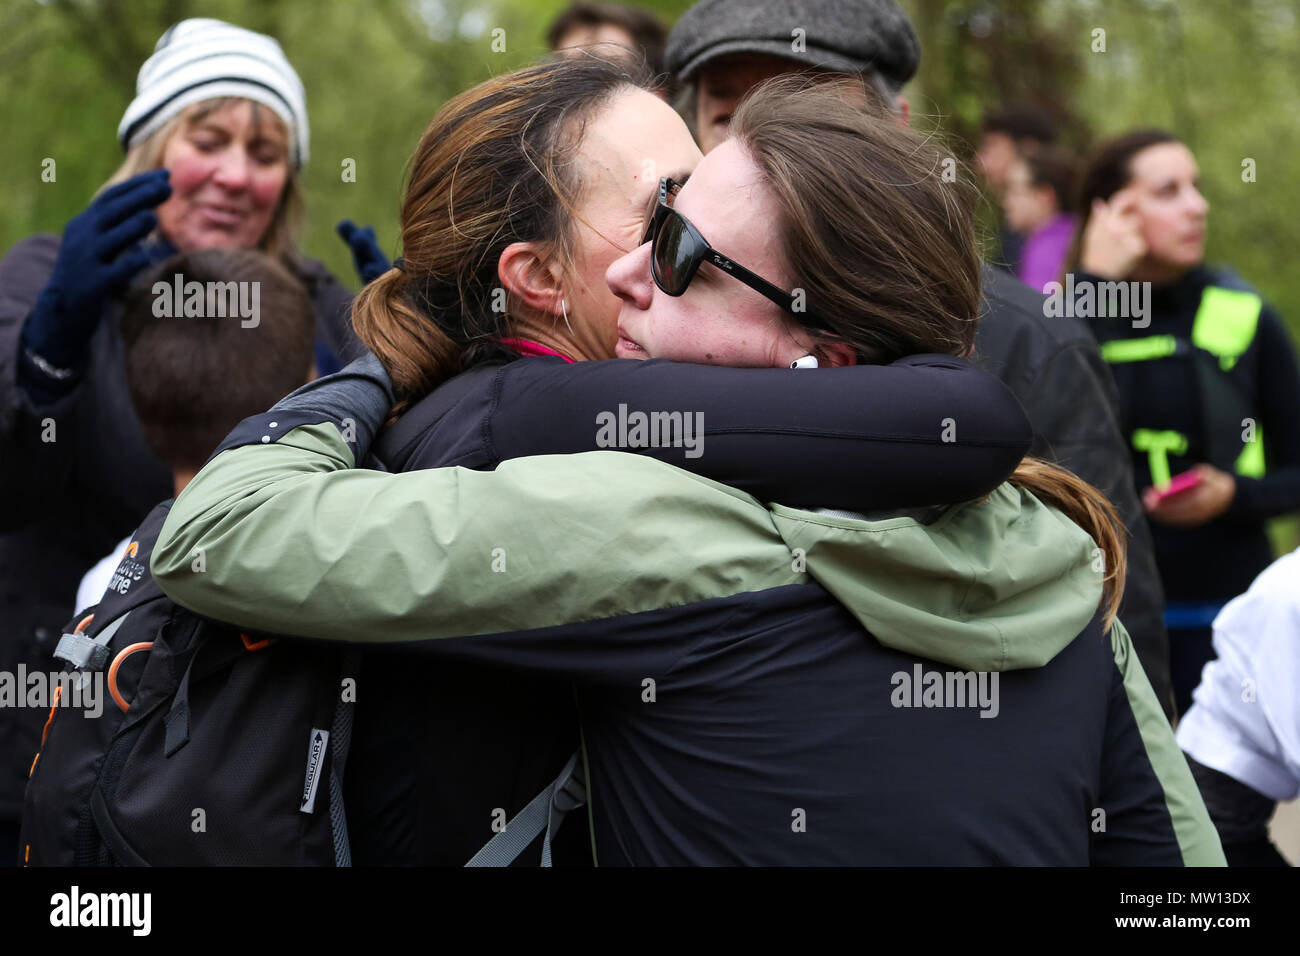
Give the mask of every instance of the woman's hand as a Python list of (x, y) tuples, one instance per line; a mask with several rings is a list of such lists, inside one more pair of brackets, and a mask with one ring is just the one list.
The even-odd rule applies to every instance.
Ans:
[(1152, 520), (1172, 527), (1183, 528), (1198, 527), (1218, 517), (1228, 510), (1235, 496), (1235, 479), (1233, 475), (1207, 464), (1198, 464), (1192, 469), (1202, 477), (1200, 483), (1192, 489), (1160, 501), (1156, 488), (1147, 488), (1143, 493), (1143, 501), (1145, 509)]
[(171, 195), (168, 170), (159, 169), (133, 177), (105, 191), (65, 227), (54, 270), (24, 326), (23, 339), (27, 347), (49, 363), (63, 367), (79, 364), (99, 323), (106, 299), (128, 283), (150, 260), (138, 242), (157, 226), (158, 218), (153, 209)]
[(1136, 208), (1138, 196), (1131, 187), (1119, 191), (1108, 201), (1094, 200), (1088, 223), (1083, 235), (1080, 264), (1083, 270), (1106, 279), (1115, 280), (1124, 278), (1132, 272), (1147, 251), (1147, 245), (1141, 234), (1140, 218)]

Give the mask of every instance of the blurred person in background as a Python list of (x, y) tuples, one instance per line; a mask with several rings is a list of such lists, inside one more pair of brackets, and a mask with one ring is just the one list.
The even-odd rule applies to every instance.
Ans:
[(1057, 138), (1055, 122), (1047, 112), (1033, 107), (1014, 107), (990, 115), (983, 121), (981, 136), (975, 157), (977, 166), (994, 199), (1000, 204), (998, 229), (999, 249), (993, 262), (1019, 276), (1024, 238), (1023, 231), (1009, 224), (1004, 203), (1013, 167), (1020, 160), (1054, 144)]
[(1119, 389), (1122, 421), (1130, 442), (1133, 471), (1150, 518), (1159, 568), (1170, 607), (1172, 672), (1180, 711), (1188, 707), (1205, 663), (1214, 657), (1210, 624), (1222, 603), (1246, 591), (1273, 558), (1265, 521), (1300, 509), (1300, 381), (1294, 348), (1281, 316), (1231, 268), (1207, 266), (1204, 255), (1209, 205), (1201, 192), (1197, 161), (1187, 146), (1171, 133), (1149, 129), (1134, 131), (1099, 145), (1082, 173), (1080, 197), (1081, 222), (1072, 256), (1076, 289), (1100, 282), (1150, 283), (1148, 307), (1140, 322), (1131, 315), (1105, 315), (1090, 320)]
[(671, 96), (670, 79), (665, 71), (664, 54), (668, 29), (655, 12), (633, 5), (576, 0), (556, 16), (547, 29), (547, 42), (550, 49), (562, 55), (571, 55), (571, 51), (587, 49), (608, 57), (619, 46), (641, 59), (652, 80), (652, 90), (667, 99)]
[(1018, 278), (1034, 289), (1044, 291), (1047, 283), (1061, 280), (1064, 266), (1077, 224), (1073, 211), (1075, 163), (1069, 154), (1054, 147), (1045, 147), (1036, 152), (1016, 159), (1008, 172), (1006, 188), (1003, 194), (1003, 207), (1008, 226), (1023, 238)]
[[(1003, 380), (1024, 406), (1036, 434), (1031, 454), (1063, 465), (1102, 491), (1115, 504), (1128, 531), (1128, 575), (1121, 617), (1167, 716), (1173, 714), (1163, 596), (1151, 548), (1150, 534), (1136, 493), (1127, 444), (1119, 428), (1115, 387), (1086, 324), (1046, 317), (1043, 297), (1000, 269), (987, 266), (981, 270), (983, 301), (974, 361)], [(673, 28), (668, 41), (667, 65), (683, 88), (686, 107), (702, 149), (706, 154), (726, 140), (733, 111), (753, 86), (771, 77), (795, 71), (822, 78), (845, 73), (860, 74), (905, 124), (911, 108), (902, 88), (918, 69), (920, 52), (914, 27), (894, 0), (796, 0), (703, 0), (686, 11)], [(793, 52), (790, 36), (796, 26), (804, 29), (802, 52)]]
[[(117, 128), (126, 159), (87, 209), (68, 223), (62, 236), (39, 234), (17, 243), (0, 262), (0, 669), (12, 671), (20, 661), (46, 671), (83, 573), (173, 490), (172, 470), (150, 449), (128, 394), (119, 317), (121, 298), (145, 267), (177, 253), (209, 248), (257, 249), (276, 257), (306, 285), (316, 314), (317, 362), (324, 371), (353, 356), (357, 347), (348, 321), (351, 296), (319, 262), (303, 258), (296, 249), (303, 208), (299, 175), (308, 156), (308, 121), (302, 84), (275, 39), (211, 19), (181, 21), (165, 32), (138, 74), (137, 93)], [(44, 717), (30, 707), (0, 710), (0, 855), (15, 857), (23, 787)]]

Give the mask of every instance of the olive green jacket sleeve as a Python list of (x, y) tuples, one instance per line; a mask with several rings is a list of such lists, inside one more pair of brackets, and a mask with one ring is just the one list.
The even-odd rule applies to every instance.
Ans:
[(211, 460), (176, 500), (152, 554), (151, 571), (168, 597), (196, 612), (258, 630), (353, 642), (397, 643), (523, 630), (623, 615), (809, 580), (795, 565), (768, 512), (753, 497), (642, 456), (608, 451), (518, 459), (489, 472), (449, 468), (394, 474), (354, 468), (353, 454), (332, 422), (297, 426), (270, 443), (229, 448)]

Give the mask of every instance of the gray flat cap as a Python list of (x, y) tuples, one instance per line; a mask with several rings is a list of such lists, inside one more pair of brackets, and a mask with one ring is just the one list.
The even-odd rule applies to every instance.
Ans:
[(680, 17), (669, 36), (666, 54), (667, 69), (682, 83), (688, 83), (704, 63), (733, 53), (757, 53), (780, 56), (802, 64), (838, 72), (877, 71), (896, 91), (916, 73), (920, 57), (919, 42), (910, 20), (894, 0), (700, 0)]

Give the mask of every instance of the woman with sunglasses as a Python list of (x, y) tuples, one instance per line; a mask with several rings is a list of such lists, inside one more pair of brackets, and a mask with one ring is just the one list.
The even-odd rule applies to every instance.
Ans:
[[(354, 310), (354, 326), (392, 375), (399, 421), (385, 437), (379, 458), (393, 473), (453, 464), (488, 471), (508, 458), (622, 447), (728, 483), (766, 500), (867, 509), (960, 501), (987, 493), (1011, 473), (1031, 439), (1023, 414), (1000, 382), (948, 354), (904, 357), (895, 365), (852, 369), (839, 376), (808, 376), (777, 369), (724, 369), (668, 363), (589, 361), (614, 358), (619, 301), (603, 280), (609, 265), (641, 240), (662, 173), (685, 179), (700, 155), (678, 116), (614, 63), (585, 57), (536, 66), (486, 82), (449, 102), (432, 122), (415, 153), (402, 214), (403, 261), (364, 289)], [(512, 817), (555, 777), (579, 742), (573, 689), (552, 676), (491, 669), (475, 662), (430, 661), (403, 649), (376, 649), (366, 654), (361, 682), (377, 692), (359, 694), (346, 791), (354, 859), (361, 863), (463, 865), (492, 834), (493, 810)], [(580, 828), (573, 828), (579, 859), (591, 859)], [(956, 441), (945, 440), (944, 422), (961, 422)], [(497, 581), (513, 567), (508, 550), (498, 562)]]
[[(308, 387), (240, 427), (176, 503), (153, 552), (153, 574), (179, 604), (259, 629), (400, 650), (428, 681), (474, 664), (567, 687), (580, 713), (592, 847), (600, 863), (1222, 863), (1216, 837), (1122, 627), (1113, 621), (1124, 564), (1122, 529), (1105, 498), (1067, 473), (1033, 462), (981, 501), (878, 520), (775, 506), (642, 455), (595, 453), (509, 460), (490, 473), (441, 467), (386, 475), (351, 468), (387, 415), (393, 395), (382, 356)], [(866, 115), (826, 89), (759, 94), (736, 118), (737, 135), (758, 153), (769, 143), (795, 181), (817, 185), (805, 210), (822, 241), (801, 252), (799, 223), (756, 182), (727, 182), (724, 150), (706, 160), (674, 205), (665, 182), (650, 240), (611, 268), (629, 348), (658, 348), (657, 303), (697, 321), (681, 351), (773, 370), (717, 370), (762, 412), (775, 414), (760, 380), (779, 375), (794, 403), (805, 381), (850, 382), (863, 367), (789, 372), (806, 355), (840, 367), (917, 352), (968, 353), (978, 304), (979, 261), (964, 192), (932, 175), (940, 157), (910, 133)], [(484, 434), (463, 435), (458, 408), (483, 401), (470, 386), (415, 446), (448, 430), (468, 461), (483, 456)], [(481, 377), (508, 398), (502, 374), (526, 361), (453, 379), (444, 391)], [(495, 808), (478, 804), (457, 809), (483, 837)], [(829, 391), (806, 414), (824, 424), (838, 417)], [(198, 546), (223, 557), (195, 575), (188, 555)], [(404, 688), (409, 709), (443, 688), (428, 683)], [(644, 380), (683, 366), (651, 361), (633, 367)], [(807, 130), (796, 151), (773, 130)], [(645, 281), (634, 293), (624, 275), (640, 261)], [(633, 298), (652, 321), (629, 328)], [(903, 291), (910, 280), (927, 306), (921, 313)], [(572, 389), (547, 412), (563, 419)], [(914, 183), (893, 193), (876, 183)], [(965, 411), (947, 416), (961, 430)]]

